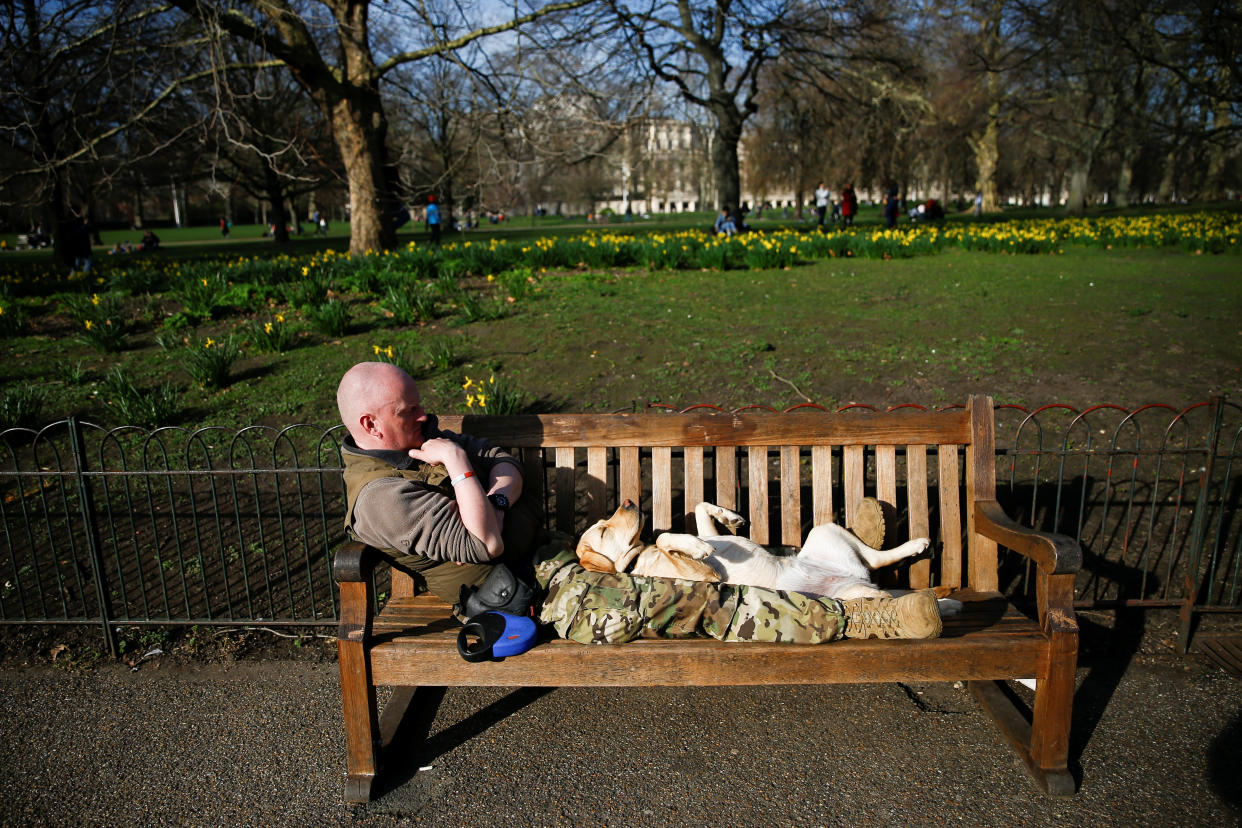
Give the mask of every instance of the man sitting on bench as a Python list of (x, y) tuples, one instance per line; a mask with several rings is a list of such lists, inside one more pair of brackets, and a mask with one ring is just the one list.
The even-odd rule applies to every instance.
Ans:
[(436, 418), (423, 410), (416, 382), (403, 370), (388, 363), (364, 362), (350, 368), (340, 381), (337, 394), (338, 409), (349, 433), (342, 446), (347, 504), (345, 527), (355, 538), (378, 549), (395, 566), (450, 605), (459, 599), (461, 588), (480, 585), (498, 563), (503, 562), (523, 583), (533, 583), (532, 553), (540, 535), (538, 482), (524, 488), (520, 464), (515, 457), (482, 439), (440, 430)]

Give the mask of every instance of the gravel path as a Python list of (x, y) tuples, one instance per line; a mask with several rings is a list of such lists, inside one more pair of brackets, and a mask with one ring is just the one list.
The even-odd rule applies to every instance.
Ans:
[(902, 825), (1225, 826), (1242, 820), (1242, 682), (1194, 654), (1183, 662), (1172, 654), (1166, 629), (1146, 636), (1136, 653), (1084, 653), (1076, 711), (1074, 763), (1085, 780), (1076, 798), (1058, 801), (1038, 796), (963, 689), (944, 684), (701, 689), (449, 689), (427, 729), (432, 739), (395, 775), (402, 783), (366, 808), (342, 805), (343, 743), (335, 665), (276, 661), (180, 666), (147, 662), (136, 672), (117, 664), (78, 672), (44, 667), (0, 668), (0, 825), (198, 826), (587, 825), (640, 826)]

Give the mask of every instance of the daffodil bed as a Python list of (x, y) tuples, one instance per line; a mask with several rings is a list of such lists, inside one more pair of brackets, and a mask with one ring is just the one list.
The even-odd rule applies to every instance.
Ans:
[(536, 269), (643, 267), (653, 270), (685, 269), (784, 268), (803, 262), (832, 258), (894, 259), (934, 254), (951, 247), (1005, 254), (1059, 254), (1069, 246), (1113, 248), (1174, 248), (1197, 254), (1236, 252), (1242, 231), (1242, 213), (1220, 212), (1092, 218), (1033, 219), (988, 223), (932, 223), (889, 229), (862, 227), (824, 232), (792, 230), (713, 237), (694, 231), (637, 235), (614, 232), (591, 232), (572, 237), (546, 237), (528, 242), (512, 242), (496, 238), (447, 244), (442, 248), (411, 244), (403, 249), (355, 257), (330, 250), (301, 258), (284, 255), (212, 259), (189, 262), (137, 256), (90, 274), (37, 271), (32, 268), (0, 274), (0, 291), (11, 296), (54, 293), (69, 290), (119, 290), (127, 293), (174, 290), (192, 310), (221, 297), (228, 301), (228, 284), (267, 286), (298, 282), (317, 287), (374, 291), (393, 278), (473, 274), (483, 276), (521, 267)]
[(356, 256), (326, 250), (313, 255), (183, 259), (135, 254), (84, 275), (9, 271), (0, 287), (0, 333), (9, 357), (0, 382), (0, 426), (39, 423), (75, 412), (109, 423), (332, 421), (331, 388), (342, 369), (361, 358), (393, 361), (419, 375), (432, 410), (605, 409), (646, 402), (788, 405), (803, 401), (954, 401), (978, 386), (1007, 400), (1143, 403), (1173, 395), (1188, 401), (1237, 390), (1238, 337), (1229, 320), (1241, 313), (1237, 239), (1242, 213), (1207, 212), (1164, 216), (945, 224), (826, 233), (785, 231), (721, 239), (695, 233), (591, 234), (529, 241), (474, 241)]

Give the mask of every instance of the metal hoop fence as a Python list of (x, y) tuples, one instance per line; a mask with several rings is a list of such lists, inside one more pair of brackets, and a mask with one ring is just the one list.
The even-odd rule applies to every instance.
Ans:
[[(343, 535), (344, 496), (339, 449), (344, 427), (309, 426), (182, 429), (105, 428), (69, 418), (35, 431), (14, 429), (0, 434), (0, 624), (100, 624), (110, 645), (115, 626), (137, 624), (198, 624), (333, 625), (338, 602), (331, 577), (331, 554)], [(1181, 409), (1158, 403), (1131, 409), (1106, 404), (1080, 410), (1059, 403), (1031, 409), (1005, 404), (997, 407), (997, 492), (1012, 516), (1039, 529), (1072, 535), (1082, 543), (1086, 560), (1075, 591), (1079, 607), (1179, 607), (1187, 618), (1196, 612), (1236, 612), (1242, 609), (1242, 527), (1237, 515), (1242, 488), (1242, 408), (1219, 397)], [(1029, 597), (1032, 579), (1015, 558), (1006, 565), (1004, 588), (1018, 600)]]

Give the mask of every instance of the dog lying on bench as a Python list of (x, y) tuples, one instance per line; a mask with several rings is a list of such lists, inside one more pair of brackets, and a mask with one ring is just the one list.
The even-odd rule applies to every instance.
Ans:
[[(873, 549), (847, 530), (833, 523), (816, 526), (809, 532), (801, 551), (797, 555), (776, 556), (748, 538), (719, 531), (722, 525), (733, 532), (745, 525), (744, 517), (714, 504), (700, 502), (694, 511), (700, 535), (662, 533), (651, 546), (639, 540), (644, 520), (636, 505), (627, 499), (610, 518), (598, 522), (583, 534), (575, 550), (583, 569), (601, 572), (629, 572), (634, 575), (732, 583), (834, 598), (843, 601), (865, 598), (888, 598), (893, 596), (872, 583), (870, 571), (924, 552), (931, 545), (928, 538), (915, 539), (888, 550)], [(960, 603), (943, 598), (939, 602), (940, 614), (946, 615), (960, 609)]]

